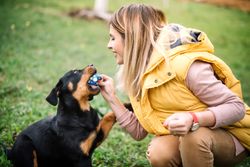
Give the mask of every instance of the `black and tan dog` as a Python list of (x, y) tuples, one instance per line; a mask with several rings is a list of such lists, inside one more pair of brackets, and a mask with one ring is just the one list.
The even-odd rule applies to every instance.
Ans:
[(98, 94), (100, 90), (98, 86), (89, 86), (87, 82), (91, 76), (95, 74), (96, 70), (93, 65), (89, 65), (82, 70), (75, 70), (67, 72), (59, 81), (46, 99), (50, 104), (54, 105), (58, 104), (57, 113), (54, 117), (41, 120), (33, 124), (19, 134), (11, 150), (7, 151), (7, 155), (15, 167), (81, 167), (91, 167), (91, 156), (94, 150), (107, 136), (112, 127), (115, 122), (115, 117), (113, 112), (108, 112), (100, 121), (98, 116), (97, 111), (90, 106), (89, 102), (93, 97), (93, 96)]

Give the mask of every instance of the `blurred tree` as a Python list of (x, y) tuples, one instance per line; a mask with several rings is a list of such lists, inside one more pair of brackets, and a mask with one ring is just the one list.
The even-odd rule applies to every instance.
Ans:
[(111, 15), (111, 14), (107, 12), (108, 2), (108, 0), (95, 0), (94, 9), (86, 9), (86, 8), (75, 11), (72, 11), (68, 14), (70, 14), (70, 16), (83, 18), (88, 19), (99, 19), (107, 21), (110, 19)]
[(105, 20), (109, 20), (110, 18), (110, 14), (107, 12), (108, 0), (95, 0), (94, 11), (94, 12), (96, 15), (96, 16), (101, 18)]

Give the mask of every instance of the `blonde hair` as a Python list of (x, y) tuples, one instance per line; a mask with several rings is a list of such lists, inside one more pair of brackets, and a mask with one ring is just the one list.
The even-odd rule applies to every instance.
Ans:
[(156, 40), (160, 32), (166, 21), (163, 12), (154, 8), (153, 7), (141, 4), (132, 4), (130, 5), (121, 7), (120, 9), (113, 14), (110, 23), (116, 30), (120, 33), (124, 40), (124, 51), (123, 60), (124, 64), (118, 73), (120, 73), (119, 80), (122, 85), (123, 90), (130, 95), (140, 98), (141, 94), (141, 85), (140, 81), (146, 69)]

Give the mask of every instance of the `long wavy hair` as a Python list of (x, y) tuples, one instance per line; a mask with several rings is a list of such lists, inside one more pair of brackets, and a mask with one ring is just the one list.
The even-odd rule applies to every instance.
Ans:
[(124, 64), (120, 66), (120, 69), (118, 70), (119, 84), (122, 89), (130, 95), (140, 99), (141, 93), (141, 79), (146, 69), (153, 49), (156, 44), (156, 40), (160, 32), (162, 27), (166, 24), (165, 16), (163, 12), (150, 6), (145, 5), (141, 4), (133, 4), (121, 7), (120, 9), (113, 14), (111, 18), (110, 23), (121, 35), (124, 40), (124, 51), (123, 60)]

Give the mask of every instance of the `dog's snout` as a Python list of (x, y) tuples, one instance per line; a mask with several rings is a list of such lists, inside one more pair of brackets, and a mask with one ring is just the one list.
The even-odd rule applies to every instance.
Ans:
[(88, 73), (92, 75), (93, 74), (97, 72), (97, 71), (94, 65), (92, 64), (88, 64), (90, 65), (86, 65), (88, 66), (82, 70), (84, 70), (84, 73)]

